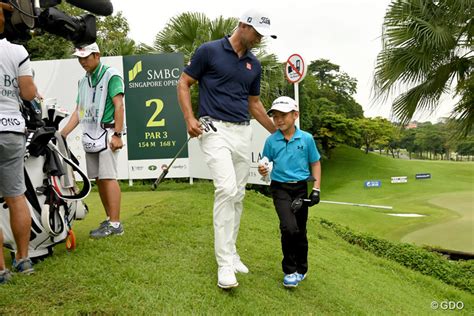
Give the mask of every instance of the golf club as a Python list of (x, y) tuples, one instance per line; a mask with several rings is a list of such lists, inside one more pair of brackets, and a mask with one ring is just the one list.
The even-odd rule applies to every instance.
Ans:
[[(157, 188), (161, 181), (165, 178), (169, 171), (169, 170), (175, 161), (182, 151), (186, 146), (191, 138), (192, 137), (188, 137), (186, 141), (182, 146), (174, 157), (169, 165), (164, 165), (162, 168), (162, 172), (158, 178), (156, 179), (152, 185), (152, 189), (153, 191)], [(201, 126), (204, 131), (204, 132), (208, 132), (211, 128), (214, 132), (217, 132), (217, 130), (213, 124), (212, 121), (206, 118), (200, 118), (199, 121), (201, 122)]]
[(155, 190), (160, 183), (166, 176), (168, 174), (169, 170), (174, 162), (188, 143), (191, 138), (192, 137), (188, 137), (186, 141), (176, 154), (171, 162), (168, 166), (164, 165), (163, 164), (162, 170), (163, 170), (159, 177), (158, 177), (152, 185), (152, 190)]
[(296, 199), (292, 201), (291, 206), (291, 211), (292, 209), (293, 213), (297, 213), (301, 208), (304, 204), (304, 203), (308, 203), (312, 200), (309, 199), (297, 198)]

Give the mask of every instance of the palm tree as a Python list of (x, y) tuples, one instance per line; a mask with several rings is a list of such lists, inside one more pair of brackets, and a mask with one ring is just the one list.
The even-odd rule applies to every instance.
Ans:
[(210, 36), (210, 19), (202, 13), (196, 13), (186, 12), (170, 19), (165, 28), (156, 35), (153, 47), (153, 50), (158, 53), (180, 52), (184, 54), (185, 60), (189, 60), (196, 48), (201, 44), (211, 39)]
[(413, 116), (416, 111), (432, 111), (438, 107), (441, 96), (446, 93), (453, 92), (460, 98), (451, 114), (460, 123), (460, 129), (465, 136), (472, 128), (474, 121), (474, 81), (472, 74), (474, 63), (473, 46), (474, 18), (474, 0), (393, 0), (386, 13), (383, 24), (382, 39), (383, 47), (377, 58), (375, 71), (374, 86), (376, 98), (386, 98), (390, 95), (401, 92), (392, 105), (393, 114), (403, 123), (408, 122)]
[(287, 95), (291, 91), (290, 86), (285, 79), (284, 68), (284, 63), (279, 63), (276, 54), (268, 54), (263, 50), (261, 50), (256, 53), (257, 58), (260, 60), (262, 68), (261, 86), (260, 93), (260, 98), (263, 104), (268, 108), (270, 108), (273, 101), (278, 97), (283, 95)]
[(128, 37), (129, 29), (129, 25), (127, 20), (120, 11), (114, 15), (103, 17), (99, 17), (97, 21), (97, 39), (96, 41), (99, 46), (103, 56), (120, 56), (133, 55), (137, 49), (136, 42)]
[(115, 39), (97, 38), (96, 42), (99, 46), (101, 51), (101, 55), (106, 56), (123, 56), (132, 55), (136, 53), (137, 49), (135, 42), (131, 39), (127, 37)]

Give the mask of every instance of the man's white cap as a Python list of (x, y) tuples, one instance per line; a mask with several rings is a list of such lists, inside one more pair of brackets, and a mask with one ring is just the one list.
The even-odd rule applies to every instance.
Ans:
[(298, 107), (295, 100), (289, 97), (286, 96), (282, 96), (276, 99), (275, 99), (270, 110), (268, 110), (266, 114), (271, 115), (274, 110), (286, 113), (293, 111), (299, 111)]
[(272, 33), (271, 28), (271, 24), (269, 16), (265, 13), (254, 10), (249, 10), (244, 13), (241, 17), (239, 21), (245, 24), (250, 25), (262, 36), (269, 36), (275, 39), (278, 37)]
[(78, 57), (86, 57), (88, 56), (92, 53), (100, 53), (100, 51), (98, 45), (95, 43), (93, 43), (86, 46), (75, 48), (75, 52), (72, 54)]

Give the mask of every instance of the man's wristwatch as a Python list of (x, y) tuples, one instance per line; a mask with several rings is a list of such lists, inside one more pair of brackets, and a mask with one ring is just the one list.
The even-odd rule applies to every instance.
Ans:
[(122, 136), (122, 132), (114, 132), (113, 136), (115, 136), (121, 138)]

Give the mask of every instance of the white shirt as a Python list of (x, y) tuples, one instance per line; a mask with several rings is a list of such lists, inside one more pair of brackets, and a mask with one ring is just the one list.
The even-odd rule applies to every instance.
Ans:
[(23, 46), (10, 43), (5, 38), (0, 41), (0, 123), (3, 122), (5, 124), (0, 124), (0, 131), (21, 131), (24, 126), (24, 122), (19, 109), (19, 105), (22, 101), (19, 95), (18, 77), (23, 76), (32, 76), (32, 72), (28, 53)]

